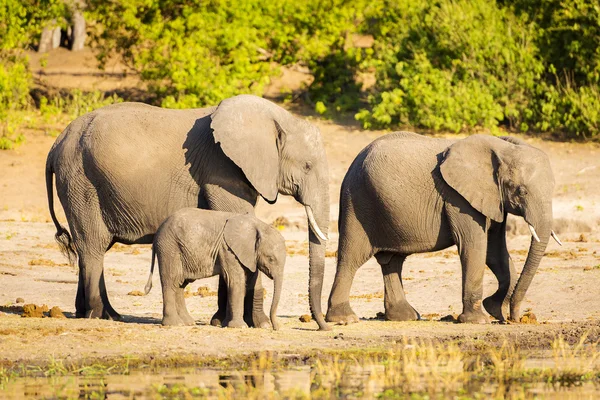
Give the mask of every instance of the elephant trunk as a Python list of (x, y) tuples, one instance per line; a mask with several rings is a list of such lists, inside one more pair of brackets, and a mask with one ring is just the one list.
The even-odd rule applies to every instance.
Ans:
[[(551, 218), (539, 219), (525, 219), (533, 227), (531, 241), (527, 258), (524, 265), (522, 272), (518, 280), (510, 299), (510, 320), (514, 321), (518, 321), (520, 316), (520, 306), (538, 268), (547, 246), (551, 235)], [(549, 215), (553, 215), (550, 209)]]
[(280, 326), (276, 314), (281, 295), (282, 287), (283, 280), (281, 275), (273, 275), (274, 289), (273, 296), (270, 311), (270, 317), (273, 329), (278, 331)]
[[(319, 330), (329, 330), (331, 329), (324, 319), (321, 306), (321, 301), (325, 263), (326, 240), (320, 238), (320, 236), (327, 237), (329, 221), (329, 202), (328, 191), (318, 204), (318, 207), (306, 205), (307, 214), (307, 218), (309, 222), (309, 300), (312, 316), (319, 326)], [(317, 225), (318, 229), (312, 227), (311, 220)]]

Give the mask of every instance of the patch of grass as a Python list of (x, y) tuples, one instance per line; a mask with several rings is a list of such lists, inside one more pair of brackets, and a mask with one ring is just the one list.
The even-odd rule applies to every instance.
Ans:
[(32, 259), (27, 263), (31, 266), (48, 266), (52, 267), (59, 266), (69, 266), (69, 264), (67, 263), (55, 263), (54, 261), (47, 259)]
[[(600, 383), (600, 350), (598, 342), (590, 342), (588, 335), (584, 333), (573, 345), (560, 335), (551, 343), (551, 355), (541, 367), (527, 367), (527, 360), (534, 353), (506, 340), (495, 346), (488, 340), (476, 340), (467, 348), (459, 341), (442, 341), (401, 338), (382, 348), (353, 348), (341, 350), (314, 350), (301, 354), (283, 354), (266, 351), (230, 356), (225, 358), (189, 356), (155, 357), (129, 357), (72, 362), (52, 357), (45, 363), (38, 365), (0, 365), (0, 385), (18, 376), (58, 377), (71, 375), (100, 377), (117, 374), (126, 375), (131, 373), (162, 374), (168, 368), (170, 376), (175, 373), (186, 374), (185, 367), (191, 367), (192, 374), (203, 368), (223, 370), (218, 385), (156, 384), (149, 388), (154, 397), (179, 398), (202, 397), (225, 398), (337, 398), (341, 397), (418, 398), (478, 398), (482, 396), (495, 398), (512, 397), (516, 389), (518, 398), (531, 397), (526, 388), (544, 384), (549, 389), (581, 385), (586, 382)], [(294, 384), (306, 378), (304, 393), (297, 388), (288, 393), (282, 386), (271, 384), (273, 377), (300, 366), (310, 366), (307, 374), (294, 378)]]
[(384, 292), (380, 291), (381, 292), (363, 294), (357, 295), (353, 295), (349, 296), (351, 300), (352, 299), (364, 299), (369, 300), (377, 298), (377, 299), (385, 297), (384, 296)]
[(10, 240), (18, 234), (14, 232), (10, 232), (5, 234), (5, 238), (6, 240)]

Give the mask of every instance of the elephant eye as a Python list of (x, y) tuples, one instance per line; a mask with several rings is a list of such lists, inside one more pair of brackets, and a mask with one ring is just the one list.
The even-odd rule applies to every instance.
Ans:
[(523, 196), (527, 195), (528, 192), (527, 191), (525, 187), (521, 186), (520, 186), (517, 191), (519, 196)]
[(312, 169), (312, 163), (309, 161), (305, 163), (304, 168), (304, 172), (307, 173)]

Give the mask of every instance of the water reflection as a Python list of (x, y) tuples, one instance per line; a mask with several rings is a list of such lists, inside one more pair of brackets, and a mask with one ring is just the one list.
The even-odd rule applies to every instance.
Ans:
[[(73, 376), (44, 378), (40, 377), (12, 379), (0, 387), (0, 398), (12, 399), (33, 398), (90, 398), (123, 399), (185, 398), (211, 398), (222, 397), (223, 393), (246, 395), (250, 389), (261, 397), (271, 397), (275, 392), (280, 395), (291, 394), (309, 397), (320, 389), (327, 388), (332, 397), (359, 398), (372, 398), (392, 388), (395, 398), (410, 397), (410, 392), (402, 392), (403, 386), (395, 386), (385, 365), (346, 365), (344, 369), (323, 371), (317, 367), (293, 367), (286, 370), (260, 373), (206, 369), (167, 370), (150, 373), (135, 371), (127, 375), (110, 375), (99, 377)], [(518, 383), (508, 387), (485, 383), (462, 384), (458, 382), (438, 382), (456, 394), (477, 393), (484, 396), (529, 398), (540, 397), (552, 399), (575, 398), (599, 398), (600, 388), (591, 382), (569, 387), (539, 383), (523, 385)], [(414, 393), (436, 384), (425, 379), (410, 390)], [(467, 366), (447, 366), (450, 370)]]

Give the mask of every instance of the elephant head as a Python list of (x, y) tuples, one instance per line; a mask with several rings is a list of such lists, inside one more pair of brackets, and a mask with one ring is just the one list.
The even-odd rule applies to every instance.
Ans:
[(279, 330), (279, 325), (276, 314), (281, 294), (284, 268), (286, 259), (286, 251), (285, 240), (276, 229), (249, 215), (240, 215), (227, 220), (223, 233), (224, 241), (240, 262), (250, 271), (255, 273), (259, 270), (273, 280), (274, 284), (273, 298), (270, 310), (270, 318), (274, 330)]
[(548, 156), (542, 151), (518, 139), (506, 137), (500, 138), (484, 135), (473, 135), (450, 146), (445, 152), (440, 169), (443, 178), (451, 187), (468, 201), (472, 207), (493, 221), (503, 222), (507, 213), (523, 217), (529, 227), (532, 237), (528, 255), (522, 273), (510, 298), (510, 320), (518, 320), (520, 311), (520, 305), (538, 267), (551, 235), (560, 244), (559, 239), (552, 230), (552, 198), (554, 187), (554, 179)]
[(329, 329), (322, 316), (321, 299), (324, 270), (325, 250), (329, 221), (329, 180), (327, 159), (318, 128), (308, 122), (294, 116), (287, 111), (267, 100), (252, 95), (240, 95), (222, 101), (212, 115), (211, 127), (216, 142), (220, 144), (223, 151), (243, 172), (250, 183), (265, 200), (271, 203), (275, 202), (279, 193), (292, 196), (305, 207), (309, 229), (310, 252), (309, 259), (310, 274), (309, 283), (309, 295), (311, 311), (321, 330)]

